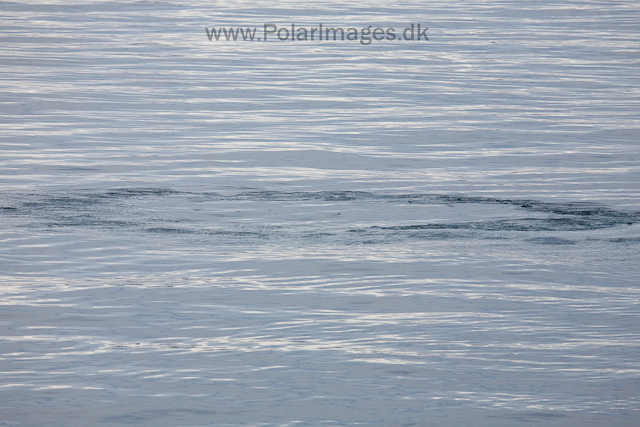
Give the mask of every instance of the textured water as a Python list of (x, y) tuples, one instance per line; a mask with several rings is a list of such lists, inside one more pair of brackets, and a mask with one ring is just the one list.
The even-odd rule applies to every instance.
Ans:
[[(415, 1), (354, 3), (297, 1), (38, 1), (0, 3), (0, 426), (350, 426), (516, 426), (636, 426), (640, 415), (640, 10), (637, 1)], [(203, 28), (217, 26), (307, 25), (404, 27), (413, 22), (429, 26), (429, 42), (210, 42)]]

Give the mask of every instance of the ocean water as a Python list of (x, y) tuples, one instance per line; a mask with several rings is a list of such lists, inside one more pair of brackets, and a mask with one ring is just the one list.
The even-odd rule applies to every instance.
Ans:
[[(362, 2), (316, 1), (30, 1), (0, 1), (0, 426), (587, 426), (637, 426), (640, 418), (640, 9), (638, 1), (523, 1), (519, 0)], [(262, 27), (266, 22), (278, 25), (404, 28), (412, 23), (428, 26), (429, 41), (208, 41), (205, 27)]]

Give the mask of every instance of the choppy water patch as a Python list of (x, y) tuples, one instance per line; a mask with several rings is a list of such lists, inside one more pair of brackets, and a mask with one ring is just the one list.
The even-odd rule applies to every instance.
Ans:
[[(20, 227), (43, 227), (57, 229), (70, 227), (111, 229), (166, 235), (190, 235), (266, 239), (275, 238), (311, 240), (336, 239), (355, 239), (365, 244), (398, 238), (441, 239), (469, 238), (469, 233), (550, 232), (567, 232), (597, 230), (632, 225), (640, 222), (640, 212), (619, 210), (587, 203), (553, 203), (522, 199), (506, 199), (440, 194), (392, 194), (355, 191), (286, 192), (264, 191), (220, 192), (188, 192), (148, 188), (122, 188), (98, 192), (89, 191), (13, 194), (4, 194), (0, 215), (22, 219), (13, 223)], [(539, 238), (529, 236), (528, 242), (561, 244), (569, 241), (565, 237)], [(415, 210), (420, 206), (454, 208), (451, 212), (435, 212)], [(490, 210), (481, 215), (476, 213), (477, 207)], [(341, 214), (353, 215), (346, 220)]]

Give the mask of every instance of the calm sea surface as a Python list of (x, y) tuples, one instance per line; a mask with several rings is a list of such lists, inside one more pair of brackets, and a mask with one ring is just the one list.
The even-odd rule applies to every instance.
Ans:
[[(636, 1), (400, 1), (396, 2), (282, 1), (30, 1), (0, 1), (0, 426), (637, 426), (640, 419), (640, 4)], [(280, 26), (393, 27), (399, 32), (412, 23), (428, 27), (429, 41), (209, 41), (204, 27), (262, 27), (266, 22)]]

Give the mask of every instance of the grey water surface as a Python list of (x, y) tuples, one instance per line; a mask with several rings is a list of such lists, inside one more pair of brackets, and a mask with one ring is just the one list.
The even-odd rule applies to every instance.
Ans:
[[(322, 1), (0, 1), (0, 426), (637, 426), (640, 419), (640, 9), (638, 1), (523, 1), (519, 0), (358, 2)], [(429, 41), (209, 41), (204, 27), (261, 27), (266, 23), (282, 25), (403, 28), (413, 22), (428, 26)]]

